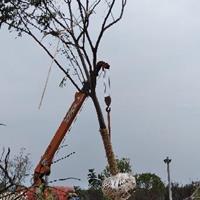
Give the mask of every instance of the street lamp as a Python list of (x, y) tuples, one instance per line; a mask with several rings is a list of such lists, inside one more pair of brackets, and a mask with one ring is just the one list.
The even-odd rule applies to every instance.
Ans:
[(170, 174), (170, 170), (169, 165), (171, 161), (172, 160), (168, 158), (170, 157), (166, 157), (166, 159), (164, 159), (164, 163), (168, 164), (167, 165), (167, 168), (168, 182), (169, 198), (169, 200), (172, 200), (172, 196), (171, 185)]

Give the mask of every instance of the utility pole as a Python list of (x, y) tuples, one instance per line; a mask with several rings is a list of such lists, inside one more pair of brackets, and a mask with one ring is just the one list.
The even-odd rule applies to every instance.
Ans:
[(172, 160), (168, 158), (170, 157), (166, 157), (166, 159), (164, 159), (164, 164), (165, 162), (167, 164), (167, 168), (168, 182), (169, 198), (169, 200), (172, 200), (172, 195), (171, 186), (170, 173), (170, 169), (169, 165), (171, 161)]

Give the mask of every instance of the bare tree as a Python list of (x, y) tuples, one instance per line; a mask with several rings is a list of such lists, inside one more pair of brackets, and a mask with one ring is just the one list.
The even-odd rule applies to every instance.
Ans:
[[(112, 147), (109, 131), (104, 118), (101, 105), (100, 105), (96, 90), (97, 77), (101, 69), (109, 68), (109, 64), (103, 61), (100, 61), (98, 57), (98, 51), (105, 32), (122, 19), (127, 0), (55, 0), (0, 0), (0, 26), (7, 25), (9, 30), (15, 30), (19, 36), (26, 34), (32, 38), (50, 57), (55, 63), (60, 70), (62, 70), (65, 76), (61, 82), (62, 85), (68, 79), (75, 88), (80, 92), (84, 86), (87, 85), (87, 89), (83, 91), (91, 98), (95, 108), (100, 129), (100, 132), (104, 146), (111, 174), (115, 176), (118, 172), (115, 156)], [(46, 41), (57, 42), (56, 53), (51, 50)], [(109, 96), (105, 99), (108, 109), (111, 102), (111, 98)], [(59, 54), (58, 58), (55, 56)]]
[[(0, 25), (8, 25), (8, 30), (16, 30), (19, 36), (25, 33), (34, 39), (54, 61), (59, 68), (63, 71), (65, 75), (71, 82), (77, 90), (81, 91), (81, 86), (86, 82), (89, 84), (88, 93), (94, 103), (99, 123), (100, 129), (110, 168), (112, 174), (117, 174), (117, 168), (108, 132), (96, 92), (96, 80), (99, 69), (97, 64), (98, 62), (98, 50), (105, 32), (122, 18), (127, 0), (110, 0), (97, 0), (91, 1), (87, 0), (83, 1), (79, 0), (29, 0), (2, 0), (0, 3)], [(48, 36), (59, 39), (60, 43), (58, 50), (67, 58), (68, 67), (71, 69), (67, 70), (63, 63), (62, 65), (50, 51), (48, 47), (41, 40), (41, 39)], [(104, 10), (104, 16), (99, 26), (91, 27), (97, 20), (99, 10)], [(74, 71), (78, 79), (79, 80), (73, 80), (71, 72)], [(117, 15), (114, 17), (113, 10), (118, 8)], [(93, 34), (94, 30), (95, 29), (99, 30), (96, 34), (96, 38)]]
[(11, 159), (10, 152), (10, 148), (8, 148), (8, 150), (3, 149), (0, 159), (0, 194), (5, 192), (7, 191), (11, 191), (9, 192), (15, 191), (18, 187), (22, 187), (23, 183), (24, 183), (25, 179), (29, 174), (30, 168), (31, 168), (31, 164), (29, 156), (29, 154), (26, 154), (24, 148), (21, 149), (19, 155), (16, 155), (12, 158)]
[[(0, 158), (0, 199), (3, 200), (23, 200), (31, 198), (29, 195), (33, 195), (37, 199), (46, 199), (44, 198), (43, 197), (43, 192), (39, 190), (43, 190), (42, 185), (40, 186), (42, 187), (34, 186), (33, 184), (29, 187), (25, 187), (25, 179), (30, 176), (29, 171), (30, 173), (31, 166), (30, 155), (26, 153), (24, 148), (21, 148), (19, 154), (12, 156), (11, 155), (11, 151), (9, 147), (7, 151), (6, 151), (4, 147), (1, 155)], [(60, 181), (65, 181), (71, 179), (80, 181), (80, 179), (73, 177), (66, 177), (68, 178), (64, 178), (53, 180), (48, 182), (48, 184), (54, 183)], [(54, 161), (55, 162), (60, 162), (60, 161), (69, 157), (75, 153), (73, 152), (58, 160)], [(48, 189), (52, 189), (55, 191), (60, 189), (49, 185)], [(33, 190), (34, 187), (37, 190)]]

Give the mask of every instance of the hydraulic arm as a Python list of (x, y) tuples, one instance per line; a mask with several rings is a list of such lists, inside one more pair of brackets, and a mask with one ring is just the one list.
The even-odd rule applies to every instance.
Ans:
[(90, 88), (90, 91), (94, 90), (96, 86), (96, 77), (97, 77), (100, 70), (101, 69), (109, 69), (109, 64), (104, 62), (105, 61), (99, 61), (96, 66), (94, 70), (94, 71), (91, 72), (89, 83), (90, 81), (90, 84), (86, 82), (84, 84), (82, 90), (76, 93), (74, 101), (69, 109), (60, 125), (51, 141), (46, 150), (35, 169), (34, 174), (34, 186), (39, 186), (40, 184), (45, 182), (43, 178), (44, 176), (48, 176), (50, 173), (52, 161), (56, 151), (57, 151), (63, 139), (70, 127), (82, 105), (84, 101), (88, 95)]
[(85, 93), (84, 89), (81, 91), (76, 93), (75, 95), (75, 99), (65, 116), (59, 127), (56, 132), (50, 143), (42, 157), (35, 169), (34, 174), (34, 185), (39, 185), (44, 181), (43, 178), (44, 176), (48, 176), (50, 173), (52, 161), (55, 154), (55, 153), (59, 147), (59, 146), (70, 127), (73, 121), (81, 107), (84, 101), (87, 96), (86, 91)]
[[(43, 176), (48, 176), (50, 174), (52, 161), (56, 151), (58, 150), (59, 146), (70, 127), (73, 121), (81, 107), (84, 101), (87, 96), (89, 87), (87, 82), (85, 82), (83, 87), (81, 91), (77, 92), (75, 95), (75, 99), (64, 118), (55, 134), (46, 150), (35, 169), (34, 174), (34, 184), (35, 186), (39, 185), (44, 182)], [(96, 87), (96, 78), (101, 68), (104, 69), (104, 68), (109, 69), (109, 64), (102, 61), (99, 61), (96, 66), (95, 70), (91, 74), (90, 85), (90, 89)]]

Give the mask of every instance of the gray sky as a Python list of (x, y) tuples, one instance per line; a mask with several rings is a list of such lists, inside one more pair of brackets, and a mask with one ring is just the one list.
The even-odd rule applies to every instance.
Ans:
[[(200, 58), (199, 54), (200, 50), (200, 2), (196, 0), (144, 0), (134, 1), (129, 0), (123, 20), (106, 34), (98, 56), (111, 64), (112, 98), (112, 135), (114, 151), (118, 157), (130, 157), (134, 173), (148, 172), (157, 173), (166, 183), (166, 172), (163, 160), (167, 155), (172, 158), (172, 181), (184, 183), (199, 179), (200, 160), (197, 155), (199, 151), (200, 131)], [(0, 31), (0, 52), (1, 62), (0, 85), (0, 123), (6, 123), (7, 127), (0, 127), (1, 141), (0, 148), (10, 146), (13, 153), (17, 153), (21, 147), (25, 147), (30, 154), (35, 166), (73, 99), (74, 89), (68, 84), (63, 90), (57, 86), (64, 75), (54, 66), (42, 108), (38, 111), (38, 106), (50, 62), (48, 57), (30, 38), (14, 39), (15, 34), (10, 34), (5, 30)], [(105, 154), (99, 132), (96, 117), (90, 100), (88, 99), (73, 128), (66, 142), (69, 146), (60, 153), (58, 157), (76, 150), (75, 155), (53, 167), (51, 179), (72, 176), (83, 179), (81, 182), (73, 182), (72, 184), (83, 186), (87, 184), (87, 173), (89, 168), (94, 168), (101, 171), (106, 164)], [(62, 184), (71, 184), (70, 181)]]

